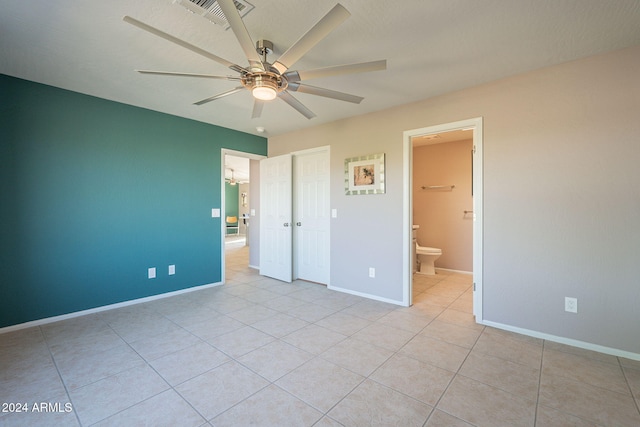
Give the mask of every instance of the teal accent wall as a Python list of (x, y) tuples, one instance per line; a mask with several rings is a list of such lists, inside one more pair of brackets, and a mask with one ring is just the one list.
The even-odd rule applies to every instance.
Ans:
[(227, 182), (225, 182), (225, 213), (224, 217), (230, 216), (234, 216), (238, 217), (239, 213), (239, 190), (238, 185), (231, 185)]
[[(5, 76), (0, 74), (0, 277), (0, 328), (16, 324), (221, 281), (221, 219), (211, 217), (211, 209), (221, 207), (221, 149), (226, 148), (263, 155), (268, 152), (265, 138)], [(157, 279), (147, 279), (148, 267), (157, 267)], [(176, 264), (176, 275), (168, 276), (167, 270), (170, 264)]]

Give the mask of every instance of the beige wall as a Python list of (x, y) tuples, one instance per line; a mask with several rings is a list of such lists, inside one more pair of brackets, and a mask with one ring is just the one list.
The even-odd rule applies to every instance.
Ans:
[[(640, 246), (640, 85), (640, 45), (632, 48), (571, 62), (403, 106), (270, 138), (269, 155), (331, 144), (331, 204), (339, 213), (331, 224), (331, 286), (389, 301), (402, 301), (403, 249), (403, 131), (483, 116), (484, 159), (483, 264), (483, 314), (487, 322), (635, 354), (640, 359), (640, 264), (637, 253)], [(344, 158), (379, 152), (386, 152), (387, 194), (362, 196), (344, 196)], [(578, 297), (578, 315), (564, 312), (564, 296)], [(367, 277), (368, 266), (377, 267), (375, 280)]]
[[(436, 262), (436, 267), (469, 272), (473, 271), (473, 216), (463, 212), (473, 210), (473, 200), (471, 192), (471, 153), (473, 145), (473, 140), (460, 141), (419, 146), (413, 148), (413, 223), (419, 225), (418, 234), (418, 243), (422, 246), (441, 248), (443, 252)], [(421, 187), (435, 186), (456, 185), (453, 190), (423, 189)]]

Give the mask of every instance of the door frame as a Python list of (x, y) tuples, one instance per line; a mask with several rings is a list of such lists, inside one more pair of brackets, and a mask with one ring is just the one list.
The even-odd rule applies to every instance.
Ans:
[[(247, 158), (251, 160), (260, 160), (268, 157), (266, 156), (230, 149), (222, 148), (221, 150), (220, 167), (221, 173), (220, 212), (220, 226), (221, 236), (220, 240), (221, 250), (221, 284), (226, 284), (226, 265), (225, 242), (226, 231), (225, 212), (226, 203), (225, 200), (225, 159), (226, 155)], [(259, 176), (257, 177), (250, 176), (250, 180), (257, 180), (259, 183)], [(253, 209), (259, 209), (259, 206), (253, 206)], [(251, 245), (249, 250), (251, 251)]]
[(408, 306), (412, 305), (412, 291), (413, 273), (411, 244), (412, 243), (413, 207), (413, 169), (412, 138), (417, 136), (459, 130), (473, 130), (473, 146), (474, 152), (472, 164), (473, 186), (473, 278), (474, 285), (473, 300), (473, 313), (478, 324), (483, 322), (483, 300), (482, 296), (483, 282), (483, 162), (483, 117), (478, 117), (459, 121), (409, 130), (403, 132), (403, 262), (405, 267), (403, 273), (403, 305)]

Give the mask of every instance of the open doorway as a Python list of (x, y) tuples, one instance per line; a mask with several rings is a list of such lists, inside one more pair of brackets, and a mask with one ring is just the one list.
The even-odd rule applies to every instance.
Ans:
[(260, 207), (259, 194), (259, 160), (266, 157), (232, 150), (223, 149), (221, 155), (222, 164), (221, 211), (222, 279), (222, 283), (235, 278), (256, 274), (258, 270), (257, 261), (251, 261), (259, 259), (259, 211)]
[[(449, 268), (440, 272), (446, 274), (458, 274), (471, 273), (468, 283), (473, 312), (477, 322), (482, 323), (482, 118), (468, 120), (406, 131), (404, 133), (404, 211), (403, 232), (405, 244), (404, 304), (409, 305), (413, 304), (414, 286), (414, 276), (416, 269), (416, 249), (416, 242), (413, 236), (418, 235), (418, 244), (438, 250), (437, 244), (448, 246), (447, 252), (455, 256), (443, 259)], [(449, 136), (453, 141), (462, 135), (467, 139), (471, 138), (467, 155), (470, 180), (466, 182), (442, 182), (428, 179), (424, 182), (414, 182), (414, 145), (428, 145), (438, 139), (444, 142)], [(447, 234), (447, 227), (451, 227), (456, 218), (440, 218), (441, 224), (435, 225), (437, 216), (453, 215), (457, 217), (460, 228), (458, 232), (466, 226), (471, 226), (471, 248), (464, 248), (465, 244), (469, 245), (469, 240), (459, 236), (453, 239), (438, 234), (443, 230)], [(440, 202), (444, 206), (445, 200), (449, 207), (434, 215), (421, 213), (417, 216), (416, 209), (433, 209), (433, 204)], [(428, 228), (421, 233), (415, 233), (416, 218)], [(441, 250), (437, 257), (422, 256), (423, 261), (436, 260), (445, 252)], [(465, 252), (470, 249), (472, 260), (465, 260)], [(444, 277), (435, 275), (430, 279), (434, 283)], [(465, 150), (465, 143), (459, 143), (457, 149)], [(429, 286), (428, 279), (422, 280), (425, 276), (417, 276)], [(447, 223), (446, 227), (442, 227), (442, 221)], [(431, 203), (431, 207), (426, 207), (425, 203)], [(416, 194), (422, 196), (418, 201)], [(427, 268), (423, 273), (429, 273)]]

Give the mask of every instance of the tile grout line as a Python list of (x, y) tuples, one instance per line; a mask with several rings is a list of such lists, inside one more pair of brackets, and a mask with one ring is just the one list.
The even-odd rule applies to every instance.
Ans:
[(82, 427), (82, 423), (79, 416), (78, 412), (75, 408), (72, 398), (66, 383), (63, 378), (59, 368), (48, 341), (42, 328), (41, 324), (38, 328), (47, 348), (50, 357), (55, 368), (59, 378), (63, 386), (68, 399), (72, 406), (75, 417), (78, 423), (78, 425)]
[(622, 365), (622, 360), (621, 362), (620, 357), (617, 357), (618, 362), (628, 388), (632, 399), (635, 404), (637, 410), (639, 415), (640, 415), (640, 397), (636, 399), (636, 395), (635, 395), (630, 383), (629, 380), (626, 370), (625, 371), (625, 366)]

